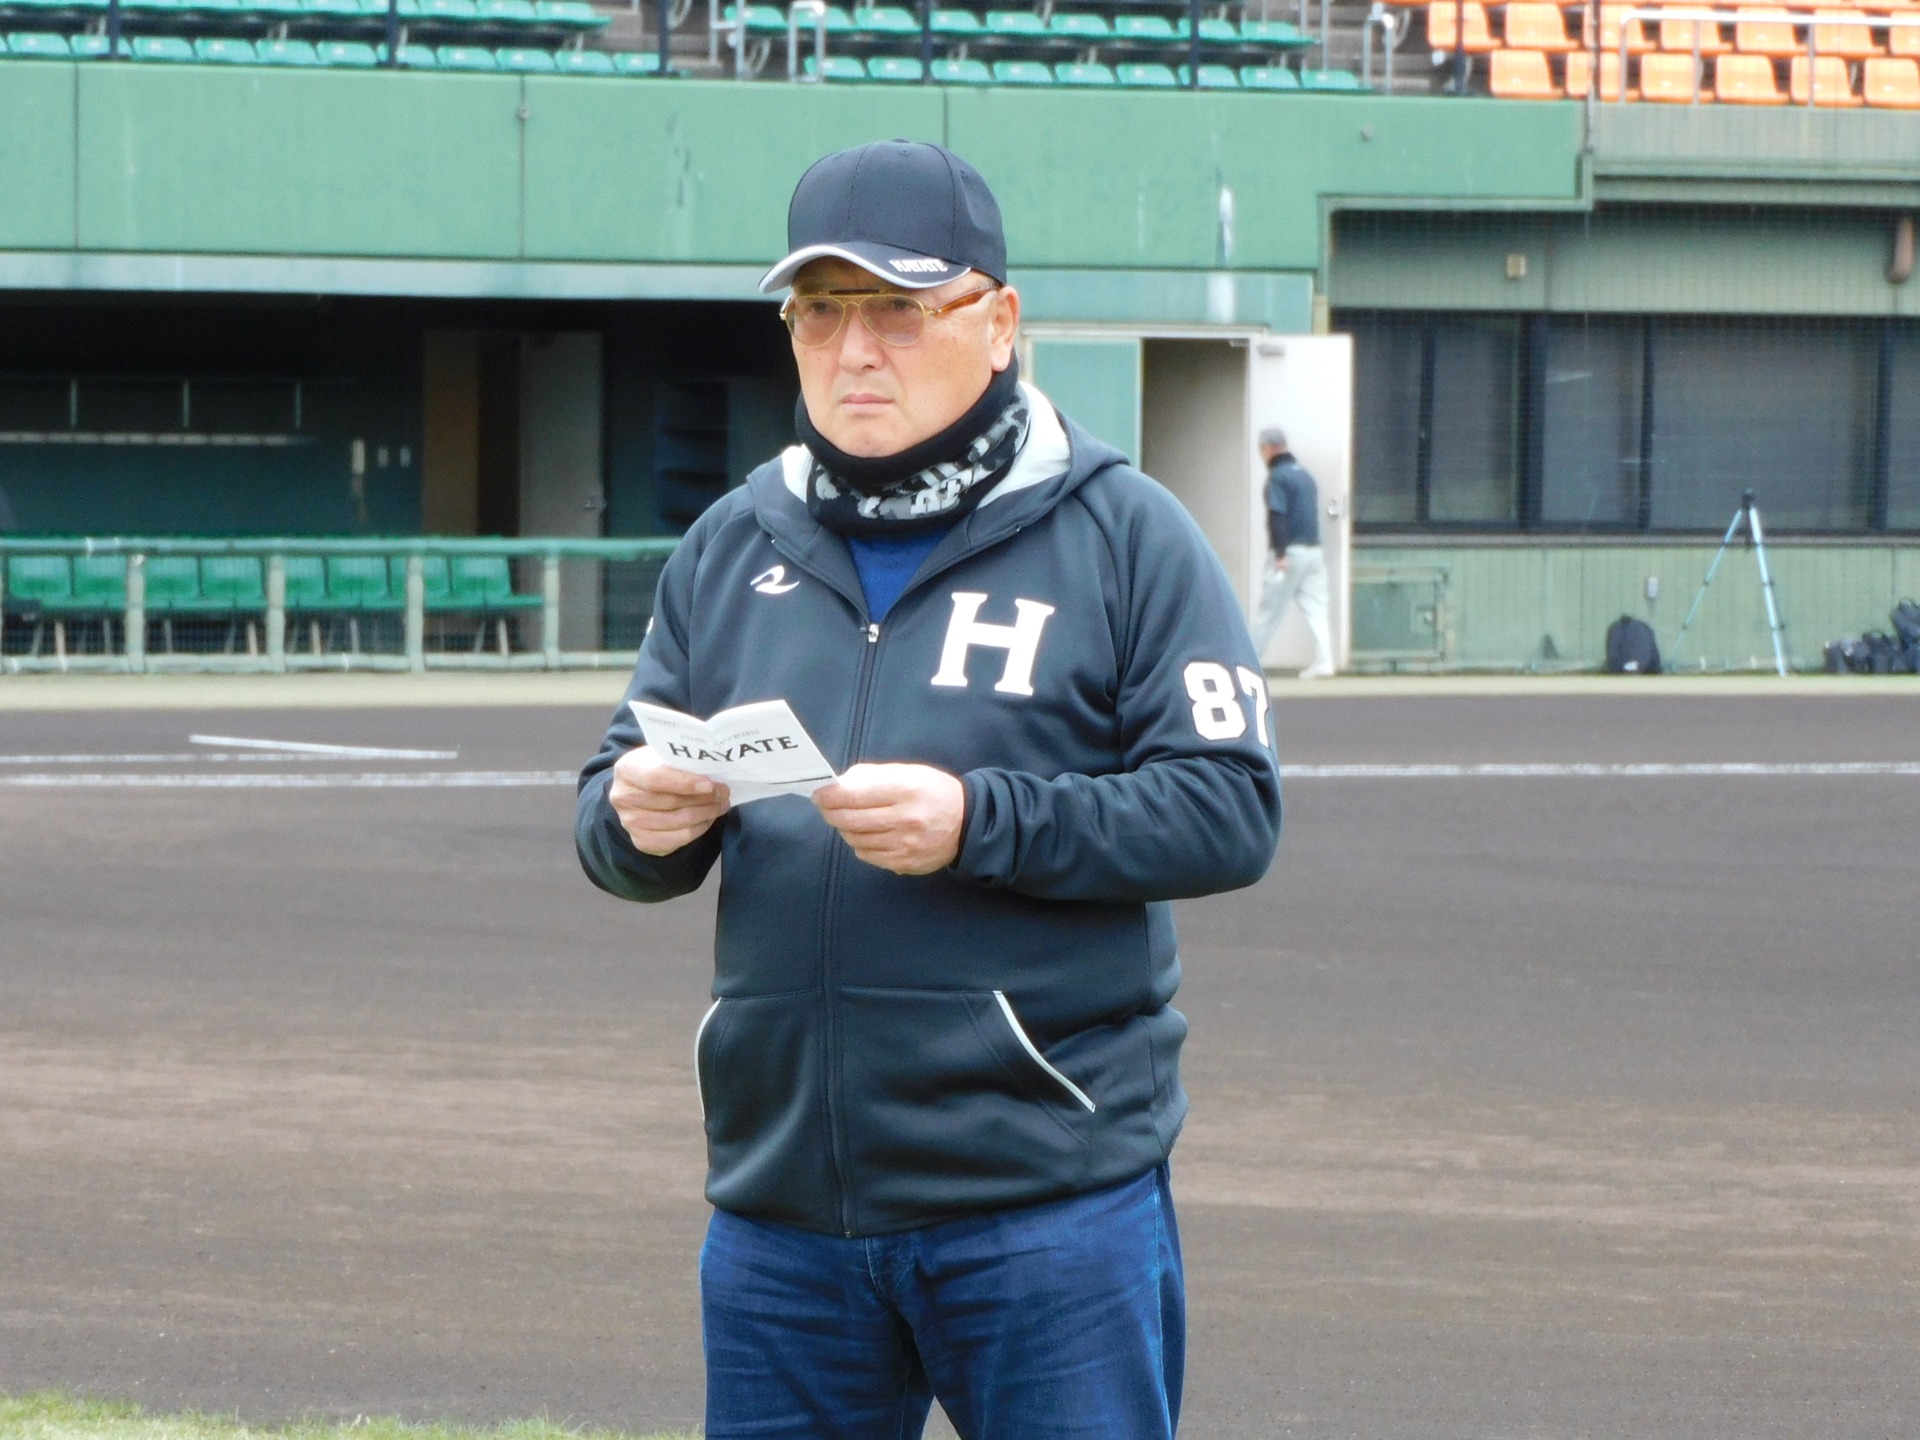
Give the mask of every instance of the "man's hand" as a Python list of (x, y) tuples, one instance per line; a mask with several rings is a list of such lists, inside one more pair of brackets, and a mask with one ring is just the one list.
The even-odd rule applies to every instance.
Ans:
[(1284, 553), (1270, 552), (1269, 557), (1269, 566), (1270, 572), (1276, 575), (1284, 573), (1287, 567), (1287, 563)]
[(646, 855), (665, 856), (700, 838), (730, 807), (728, 788), (706, 777), (668, 767), (651, 747), (643, 745), (620, 756), (615, 763), (608, 798), (634, 846)]
[(830, 825), (839, 832), (862, 861), (902, 875), (924, 875), (943, 869), (956, 858), (966, 821), (964, 790), (959, 778), (932, 767), (914, 764), (862, 764), (849, 768), (838, 781), (815, 792), (813, 799)]

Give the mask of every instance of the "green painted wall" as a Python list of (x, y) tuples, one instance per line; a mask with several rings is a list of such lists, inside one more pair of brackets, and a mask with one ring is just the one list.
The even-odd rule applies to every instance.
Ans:
[[(0, 69), (0, 121), (9, 125), (8, 183), (0, 200), (0, 248), (110, 255), (296, 257), (538, 263), (760, 265), (782, 250), (786, 195), (807, 164), (837, 146), (894, 135), (942, 139), (978, 164), (1001, 196), (1015, 262), (1032, 270), (1310, 274), (1320, 263), (1323, 205), (1335, 195), (1460, 204), (1575, 204), (1580, 200), (1577, 108), (1334, 96), (1102, 94), (618, 80), (10, 62)], [(486, 275), (492, 293), (530, 293), (502, 275)], [(1223, 224), (1222, 190), (1231, 192), (1231, 224)]]
[[(1650, 621), (1667, 656), (1716, 550), (1716, 544), (1583, 546), (1559, 544), (1388, 546), (1360, 543), (1354, 552), (1356, 565), (1436, 566), (1447, 569), (1448, 664), (1471, 668), (1513, 669), (1602, 662), (1606, 627), (1624, 613)], [(1791, 664), (1818, 668), (1824, 644), (1844, 635), (1888, 629), (1888, 612), (1901, 597), (1920, 594), (1920, 545), (1852, 545), (1774, 542), (1768, 548)], [(1771, 669), (1771, 648), (1757, 566), (1750, 551), (1730, 548), (1677, 659), (1681, 668), (1747, 668), (1756, 660)], [(1644, 597), (1648, 576), (1659, 577), (1660, 597), (1651, 604)], [(1561, 662), (1543, 660), (1543, 638), (1551, 636)]]
[(1031, 341), (1032, 368), (1030, 377), (1053, 403), (1096, 436), (1112, 444), (1137, 463), (1141, 455), (1141, 412), (1142, 346), (1137, 337), (1112, 338), (1076, 337), (1036, 337)]
[[(1333, 305), (1366, 308), (1646, 313), (1761, 313), (1785, 315), (1920, 316), (1920, 283), (1893, 284), (1885, 276), (1892, 245), (1892, 217), (1884, 212), (1836, 209), (1603, 206), (1588, 214), (1348, 213), (1336, 221), (1328, 287)], [(1515, 254), (1525, 259), (1525, 275), (1510, 278), (1507, 260)]]

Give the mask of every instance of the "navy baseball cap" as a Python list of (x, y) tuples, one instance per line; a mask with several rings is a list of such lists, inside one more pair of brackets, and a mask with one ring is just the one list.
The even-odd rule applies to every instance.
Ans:
[(834, 257), (849, 261), (898, 286), (911, 289), (936, 287), (972, 269), (1005, 283), (1006, 249), (999, 207), (981, 174), (944, 146), (894, 139), (839, 151), (816, 162), (800, 179), (790, 203), (788, 230), (790, 253), (763, 277), (759, 289), (767, 293), (791, 284), (798, 271), (812, 259)]

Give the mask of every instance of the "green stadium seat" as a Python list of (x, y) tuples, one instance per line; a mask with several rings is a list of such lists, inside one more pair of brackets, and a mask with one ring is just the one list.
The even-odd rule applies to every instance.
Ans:
[(617, 74), (624, 75), (658, 75), (660, 71), (659, 56), (657, 51), (643, 52), (621, 52), (613, 54), (612, 59)]
[(62, 555), (29, 555), (7, 556), (5, 597), (8, 610), (14, 612), (71, 608), (73, 601), (73, 578), (69, 557)]
[(191, 556), (158, 555), (147, 558), (144, 567), (145, 589), (145, 607), (149, 613), (157, 615), (200, 609), (201, 596), (198, 558)]
[(75, 556), (72, 563), (73, 579), (72, 609), (83, 612), (119, 612), (125, 609), (127, 561), (124, 555)]
[(1151, 88), (1175, 88), (1179, 82), (1171, 69), (1164, 64), (1152, 63), (1127, 63), (1114, 66), (1117, 83), (1123, 86)]
[(493, 71), (500, 68), (492, 50), (474, 46), (441, 46), (435, 51), (439, 68), (446, 70), (477, 71)]
[(1113, 70), (1104, 64), (1088, 63), (1063, 63), (1055, 66), (1055, 78), (1060, 84), (1087, 86), (1112, 86), (1117, 83)]
[(168, 16), (183, 15), (193, 9), (187, 0), (122, 0), (122, 10), (128, 13), (160, 14)]
[(961, 9), (942, 8), (933, 10), (931, 18), (931, 29), (935, 35), (962, 40), (974, 38), (984, 33), (985, 27), (973, 12)]
[(859, 59), (848, 56), (826, 56), (823, 67), (815, 56), (808, 55), (804, 63), (805, 72), (810, 75), (818, 75), (826, 81), (864, 81), (867, 77), (866, 69)]
[(203, 607), (232, 612), (263, 612), (266, 608), (263, 561), (258, 557), (249, 555), (218, 555), (203, 557), (200, 562), (200, 596)]
[(918, 36), (921, 26), (911, 11), (899, 7), (877, 6), (865, 8), (855, 8), (850, 13), (856, 30), (861, 34), (888, 37)]
[(923, 77), (922, 62), (916, 57), (888, 56), (874, 56), (867, 61), (868, 76), (873, 80), (900, 83), (919, 83)]
[(985, 18), (985, 33), (991, 37), (1009, 39), (1025, 39), (1045, 36), (1048, 31), (1048, 23), (1032, 11), (1007, 11), (997, 10), (988, 12)]
[(202, 38), (193, 42), (193, 49), (197, 58), (204, 63), (240, 64), (257, 64), (257, 57), (253, 43), (245, 39), (225, 38)]
[(993, 66), (994, 83), (1001, 85), (1050, 85), (1054, 83), (1053, 73), (1046, 64), (1035, 61), (1012, 60), (996, 62)]
[(361, 0), (303, 0), (303, 5), (307, 18), (319, 20), (357, 20), (372, 13), (362, 7)]
[(533, 0), (536, 19), (544, 25), (561, 25), (577, 29), (595, 29), (607, 26), (611, 18), (596, 12), (587, 0)]
[(433, 47), (417, 44), (407, 44), (400, 48), (398, 59), (401, 67), (420, 69), (439, 69), (439, 58)]
[(485, 23), (499, 25), (537, 25), (541, 22), (532, 0), (476, 0), (477, 18)]
[(1300, 33), (1294, 25), (1283, 21), (1258, 20), (1249, 18), (1242, 21), (1240, 28), (1240, 38), (1244, 43), (1276, 48), (1291, 49), (1309, 48), (1318, 42)]
[(134, 59), (141, 61), (170, 63), (191, 62), (197, 58), (192, 44), (183, 39), (169, 36), (140, 36), (131, 40), (131, 52)]
[(1291, 70), (1281, 66), (1247, 66), (1240, 69), (1240, 81), (1243, 89), (1271, 91), (1297, 91), (1301, 88), (1298, 76)]
[(47, 32), (13, 32), (6, 36), (7, 52), (12, 55), (24, 57), (69, 58), (73, 53), (66, 36)]
[[(784, 11), (776, 5), (762, 4), (750, 4), (745, 7), (746, 27), (748, 35), (769, 35), (784, 34), (787, 29), (787, 19)], [(725, 21), (732, 23), (736, 21), (740, 12), (738, 6), (728, 6), (723, 13)]]
[(1054, 12), (1048, 23), (1049, 32), (1053, 36), (1092, 44), (1102, 42), (1112, 37), (1112, 29), (1105, 17), (1099, 14), (1070, 12)]
[(1166, 17), (1147, 14), (1120, 14), (1112, 21), (1112, 32), (1115, 39), (1140, 44), (1170, 44), (1175, 38), (1174, 26)]
[[(838, 6), (827, 6), (824, 10), (823, 18), (826, 31), (830, 34), (842, 34), (854, 32), (857, 28), (848, 9)], [(803, 30), (812, 27), (803, 23)]]
[(992, 72), (984, 62), (976, 59), (937, 58), (932, 63), (932, 77), (937, 83), (952, 84), (983, 85), (992, 83)]
[(322, 62), (314, 45), (307, 40), (263, 40), (256, 43), (256, 54), (261, 64), (302, 67), (320, 66)]
[[(71, 36), (68, 42), (70, 55), (75, 58), (97, 58), (106, 55), (108, 48), (107, 38), (103, 35), (89, 33)], [(126, 42), (123, 38), (121, 42), (121, 53), (126, 54)]]
[(561, 50), (553, 57), (557, 71), (567, 74), (608, 75), (616, 74), (612, 56), (603, 50)]
[(381, 59), (373, 46), (362, 42), (344, 41), (322, 41), (315, 46), (316, 55), (322, 65), (347, 68), (370, 68), (378, 65)]
[[(1200, 37), (1203, 43), (1214, 44), (1237, 45), (1242, 40), (1239, 31), (1231, 21), (1219, 18), (1203, 18), (1200, 23)], [(1175, 39), (1183, 41), (1189, 38), (1190, 28), (1186, 17), (1181, 17), (1174, 25)]]
[(1335, 69), (1303, 69), (1300, 73), (1301, 89), (1325, 93), (1370, 93), (1369, 88), (1362, 84), (1358, 76), (1350, 71)]
[[(1198, 71), (1198, 89), (1240, 89), (1239, 77), (1231, 66), (1217, 64), (1202, 64)], [(1184, 87), (1188, 85), (1192, 73), (1189, 67), (1182, 65), (1177, 72), (1178, 83)]]
[(495, 51), (495, 60), (499, 69), (516, 73), (555, 73), (558, 69), (553, 55), (548, 51), (518, 47), (505, 47)]
[(461, 608), (492, 613), (511, 610), (537, 608), (544, 602), (540, 595), (517, 595), (513, 589), (508, 559), (498, 555), (456, 555), (450, 558), (450, 600)]
[(404, 607), (404, 589), (396, 591), (391, 582), (390, 567), (385, 556), (327, 556), (325, 563), (326, 591), (329, 600), (335, 607), (379, 611), (393, 611)]
[(246, 0), (244, 8), (248, 19), (267, 19), (273, 21), (289, 21), (304, 20), (309, 17), (309, 12), (302, 0)]
[(404, 18), (441, 22), (462, 23), (477, 22), (481, 16), (475, 0), (402, 0), (401, 11)]
[(197, 16), (212, 16), (230, 17), (246, 11), (249, 7), (246, 0), (193, 0), (183, 7)]

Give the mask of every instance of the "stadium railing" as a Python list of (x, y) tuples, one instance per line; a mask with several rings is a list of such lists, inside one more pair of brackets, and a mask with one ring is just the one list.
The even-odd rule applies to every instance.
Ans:
[[(624, 668), (631, 665), (650, 613), (653, 579), (678, 542), (670, 538), (611, 540), (420, 538), (378, 539), (16, 538), (0, 538), (0, 671), (226, 671)], [(176, 621), (226, 628), (220, 648), (175, 649)], [(591, 646), (563, 647), (568, 599), (587, 599)], [(397, 625), (399, 645), (385, 652), (362, 647), (362, 626)], [(70, 644), (80, 626), (98, 632), (98, 647)], [(538, 584), (516, 589), (514, 564)], [(585, 597), (562, 590), (569, 569)]]

